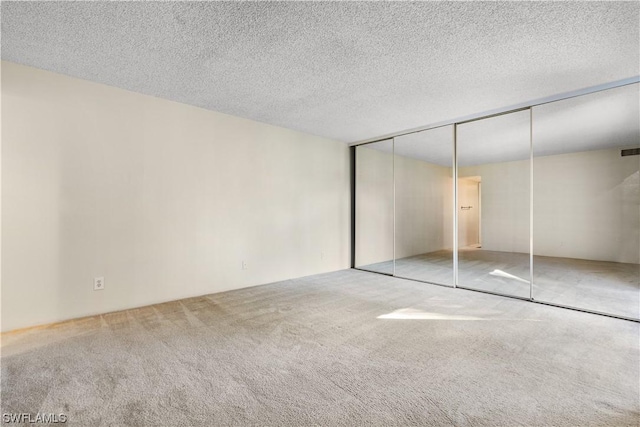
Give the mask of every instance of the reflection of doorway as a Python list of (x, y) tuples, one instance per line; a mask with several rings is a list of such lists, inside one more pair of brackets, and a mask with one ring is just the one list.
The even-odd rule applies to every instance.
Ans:
[(460, 248), (477, 248), (481, 247), (481, 176), (472, 176), (468, 177), (459, 178), (458, 187), (459, 215), (458, 244)]

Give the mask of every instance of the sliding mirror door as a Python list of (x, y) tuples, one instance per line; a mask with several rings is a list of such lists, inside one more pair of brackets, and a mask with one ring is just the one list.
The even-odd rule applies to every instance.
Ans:
[(453, 126), (446, 126), (394, 138), (395, 140), (394, 154), (395, 194), (395, 275), (401, 277), (449, 286), (453, 284)]
[(640, 155), (632, 155), (640, 146), (639, 84), (626, 86), (533, 107), (534, 193), (534, 283), (533, 296), (536, 300), (636, 319), (640, 318)]
[(355, 246), (356, 250), (355, 259), (355, 267), (365, 270), (393, 275), (394, 243), (394, 213), (393, 138), (385, 141), (362, 145), (356, 147), (356, 173), (355, 189), (356, 203)]
[(530, 110), (524, 110), (457, 125), (457, 162), (458, 194), (456, 207), (458, 218), (458, 286), (530, 299), (530, 162), (531, 150)]

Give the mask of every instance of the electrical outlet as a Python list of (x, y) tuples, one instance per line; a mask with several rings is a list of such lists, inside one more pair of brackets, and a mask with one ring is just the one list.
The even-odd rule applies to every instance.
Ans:
[(246, 261), (242, 261), (242, 270), (246, 270), (247, 268), (247, 263)]
[(104, 277), (94, 277), (94, 290), (103, 290), (105, 285)]

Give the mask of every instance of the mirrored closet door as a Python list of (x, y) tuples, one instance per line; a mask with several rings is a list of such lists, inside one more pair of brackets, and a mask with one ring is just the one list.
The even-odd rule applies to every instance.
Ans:
[(546, 302), (636, 319), (640, 318), (640, 196), (640, 137), (639, 84), (630, 85), (533, 107), (533, 187), (534, 299)]
[(392, 139), (356, 147), (355, 194), (356, 199), (355, 226), (355, 267), (365, 270), (392, 275), (394, 271), (393, 267), (394, 253), (394, 190), (393, 155), (394, 143)]
[(457, 163), (458, 267), (458, 286), (468, 288), (530, 299), (530, 163), (531, 149), (530, 110), (520, 111), (464, 123), (457, 125)]
[(401, 277), (449, 286), (453, 286), (453, 126), (446, 126), (401, 136), (395, 138), (394, 164), (395, 186), (395, 275)]

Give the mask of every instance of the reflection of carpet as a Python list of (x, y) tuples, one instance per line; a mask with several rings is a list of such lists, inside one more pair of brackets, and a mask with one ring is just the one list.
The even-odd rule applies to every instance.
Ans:
[[(626, 426), (637, 425), (640, 365), (638, 343), (639, 324), (478, 293), (435, 286), (352, 270), (347, 270), (72, 321), (47, 327), (2, 336), (2, 412), (66, 413), (70, 426), (223, 426), (230, 425), (309, 426), (407, 426)], [(398, 320), (398, 313), (419, 318)]]
[[(538, 300), (635, 318), (640, 318), (640, 265), (630, 264), (549, 257), (534, 256), (534, 277), (533, 298)], [(459, 286), (529, 298), (529, 258), (528, 254), (469, 249), (459, 252)], [(396, 276), (441, 284), (452, 285), (453, 264), (451, 251), (439, 251), (396, 260)], [(383, 272), (391, 274), (393, 270), (392, 260), (360, 267), (366, 270)]]

